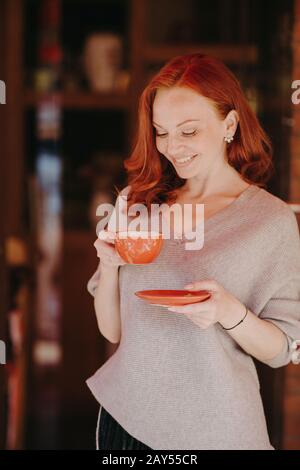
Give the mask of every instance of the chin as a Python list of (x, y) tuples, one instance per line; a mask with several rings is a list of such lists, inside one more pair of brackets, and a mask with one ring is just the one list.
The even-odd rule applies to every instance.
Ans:
[(190, 178), (188, 177), (193, 177), (200, 173), (201, 172), (201, 168), (178, 168), (174, 167), (174, 168), (179, 176), (185, 177)]
[(183, 179), (190, 179), (195, 177), (200, 173), (198, 172), (177, 172), (178, 176)]

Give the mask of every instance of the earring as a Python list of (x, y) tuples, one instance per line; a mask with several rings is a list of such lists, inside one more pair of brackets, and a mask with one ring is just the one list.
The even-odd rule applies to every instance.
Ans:
[(228, 136), (230, 135), (226, 136), (225, 135), (224, 140), (228, 143), (229, 143), (233, 141), (234, 137), (232, 136)]

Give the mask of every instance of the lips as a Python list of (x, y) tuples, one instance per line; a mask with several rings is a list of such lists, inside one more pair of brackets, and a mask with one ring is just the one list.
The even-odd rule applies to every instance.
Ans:
[(175, 165), (179, 167), (184, 167), (189, 165), (195, 158), (196, 156), (197, 158), (197, 154), (192, 157), (192, 158), (187, 161), (183, 162), (181, 162), (174, 160)]

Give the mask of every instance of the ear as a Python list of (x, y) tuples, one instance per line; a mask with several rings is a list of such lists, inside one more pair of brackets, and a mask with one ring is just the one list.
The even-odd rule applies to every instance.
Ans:
[(238, 113), (233, 108), (227, 115), (223, 122), (224, 122), (224, 127), (225, 135), (229, 135), (227, 134), (234, 136), (235, 133), (238, 125), (239, 119)]

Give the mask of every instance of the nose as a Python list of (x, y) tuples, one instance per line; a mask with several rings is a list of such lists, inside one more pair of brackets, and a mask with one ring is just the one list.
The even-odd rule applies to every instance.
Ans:
[(167, 140), (167, 154), (169, 157), (173, 157), (182, 154), (183, 150), (183, 147), (180, 141), (174, 137), (168, 137)]

